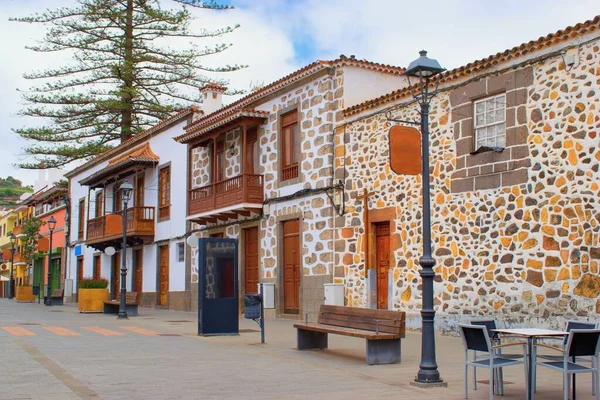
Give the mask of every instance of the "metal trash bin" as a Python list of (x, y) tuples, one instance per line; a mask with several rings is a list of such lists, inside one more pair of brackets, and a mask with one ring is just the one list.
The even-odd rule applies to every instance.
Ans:
[(246, 319), (259, 319), (261, 316), (261, 312), (262, 296), (259, 294), (245, 294), (244, 297), (244, 307), (245, 305), (244, 314)]

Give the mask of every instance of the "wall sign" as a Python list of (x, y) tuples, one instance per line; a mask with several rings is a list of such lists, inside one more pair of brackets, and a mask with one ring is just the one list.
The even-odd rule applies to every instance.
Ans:
[(395, 125), (389, 130), (389, 149), (390, 167), (396, 174), (411, 175), (417, 175), (421, 173), (422, 164), (421, 145), (421, 136), (419, 131), (415, 128)]

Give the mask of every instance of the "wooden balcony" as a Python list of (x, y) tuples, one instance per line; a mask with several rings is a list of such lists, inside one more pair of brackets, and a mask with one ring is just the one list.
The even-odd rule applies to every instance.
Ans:
[(13, 229), (12, 233), (16, 236), (23, 234), (23, 223), (14, 226)]
[(24, 264), (25, 262), (25, 257), (23, 253), (21, 253), (15, 252), (14, 256), (12, 260), (16, 266), (16, 264)]
[(249, 174), (243, 174), (238, 176), (231, 178), (202, 187), (193, 189), (189, 191), (188, 207), (188, 216), (194, 217), (191, 220), (202, 224), (208, 222), (215, 222), (216, 219), (225, 220), (236, 217), (239, 215), (248, 215), (252, 212), (260, 212), (264, 198), (264, 182), (263, 175)]
[[(118, 249), (122, 247), (123, 231), (123, 211), (122, 211), (88, 220), (86, 244), (89, 246), (101, 251), (110, 246), (114, 247)], [(127, 237), (128, 246), (150, 243), (153, 241), (155, 230), (155, 207), (148, 207), (139, 206), (127, 208), (127, 225), (126, 229)]]

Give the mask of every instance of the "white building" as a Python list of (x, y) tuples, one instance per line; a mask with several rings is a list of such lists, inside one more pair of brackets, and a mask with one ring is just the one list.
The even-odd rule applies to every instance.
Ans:
[(186, 198), (186, 185), (180, 183), (187, 172), (187, 149), (173, 140), (194, 117), (202, 114), (196, 107), (190, 107), (77, 168), (65, 175), (69, 180), (71, 226), (69, 239), (68, 278), (74, 282), (73, 289), (76, 295), (78, 281), (85, 277), (107, 278), (112, 298), (117, 298), (120, 288), (120, 277), (123, 203), (118, 188), (126, 181), (133, 185), (134, 191), (127, 205), (127, 228), (128, 246), (126, 255), (127, 277), (127, 290), (140, 293), (140, 305), (185, 310), (190, 308), (190, 279), (186, 273), (185, 252), (186, 212), (180, 200)]
[[(344, 270), (334, 264), (337, 245), (335, 239), (336, 218), (341, 208), (341, 195), (344, 176), (334, 176), (334, 126), (343, 123), (341, 110), (404, 86), (406, 81), (401, 75), (405, 69), (342, 56), (336, 60), (315, 62), (246, 96), (195, 121), (176, 140), (187, 145), (189, 149), (187, 215), (191, 232), (197, 236), (227, 237), (239, 240), (240, 257), (238, 282), (241, 294), (256, 293), (259, 281), (276, 285), (274, 300), (277, 314), (303, 315), (307, 313), (313, 318), (324, 298), (324, 285), (337, 284), (342, 305)], [(196, 308), (198, 273), (196, 255), (194, 250), (191, 254), (192, 308)], [(211, 86), (205, 89), (206, 98), (218, 102), (223, 88)], [(347, 135), (339, 135), (344, 140), (352, 141)], [(232, 280), (216, 278), (221, 283)], [(223, 286), (222, 292), (232, 289)]]

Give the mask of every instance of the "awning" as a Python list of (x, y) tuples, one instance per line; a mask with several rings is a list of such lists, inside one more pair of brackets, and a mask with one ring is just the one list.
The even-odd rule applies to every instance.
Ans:
[(118, 180), (122, 177), (130, 174), (132, 169), (136, 167), (143, 167), (154, 166), (159, 163), (159, 157), (153, 152), (148, 143), (111, 160), (105, 168), (79, 181), (80, 184), (94, 188), (102, 186), (108, 180)]

